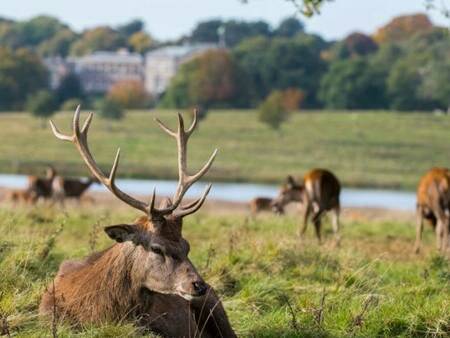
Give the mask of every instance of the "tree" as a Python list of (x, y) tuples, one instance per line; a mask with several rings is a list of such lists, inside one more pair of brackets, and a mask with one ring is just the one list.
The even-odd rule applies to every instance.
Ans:
[(388, 42), (398, 42), (403, 41), (409, 39), (414, 35), (423, 32), (429, 31), (433, 29), (433, 25), (427, 15), (423, 14), (416, 14), (414, 15), (400, 16), (395, 18), (390, 22), (386, 25), (377, 30), (374, 36), (375, 42), (376, 40), (378, 44), (382, 44)]
[(77, 39), (77, 35), (69, 29), (63, 29), (58, 32), (51, 38), (46, 40), (39, 44), (38, 49), (39, 54), (43, 56), (59, 56), (66, 57), (69, 53), (71, 46)]
[(187, 108), (199, 105), (207, 109), (212, 106), (217, 106), (222, 107), (231, 105), (236, 106), (240, 106), (242, 96), (245, 95), (239, 69), (229, 52), (222, 50), (211, 50), (182, 65), (177, 74), (171, 82), (169, 88), (164, 96), (161, 105), (167, 107)]
[(128, 45), (132, 51), (143, 54), (144, 53), (150, 50), (154, 43), (152, 37), (148, 34), (142, 31), (132, 34), (128, 39)]
[(111, 28), (107, 26), (101, 26), (86, 31), (82, 34), (81, 38), (72, 45), (70, 53), (74, 55), (83, 55), (97, 51), (115, 51), (121, 47), (125, 46), (125, 41), (121, 34)]
[(0, 47), (0, 109), (21, 109), (26, 99), (27, 95), (34, 94), (37, 90), (47, 88), (48, 84), (48, 72), (36, 54), (27, 49), (19, 49), (15, 50), (5, 47)]
[(282, 37), (286, 37), (288, 38), (293, 37), (299, 33), (304, 31), (304, 26), (302, 22), (296, 18), (294, 17), (290, 17), (288, 18), (287, 18), (282, 21), (274, 32), (275, 35)]
[(135, 19), (123, 25), (121, 25), (117, 27), (117, 31), (121, 34), (126, 38), (127, 38), (138, 32), (142, 32), (144, 28), (144, 23), (141, 19)]
[(272, 92), (260, 106), (258, 110), (258, 116), (260, 121), (266, 124), (273, 129), (278, 130), (283, 122), (289, 117), (289, 112), (283, 103), (283, 93), (279, 91)]
[(342, 60), (334, 62), (331, 66), (329, 70), (322, 79), (319, 96), (327, 108), (334, 109), (376, 109), (386, 107), (385, 82), (385, 77), (377, 72), (365, 58), (358, 58), (356, 59)]
[(378, 45), (371, 37), (361, 33), (356, 32), (351, 34), (341, 41), (335, 44), (331, 51), (332, 59), (344, 59), (362, 56), (364, 56), (375, 53), (378, 49)]
[(45, 119), (53, 115), (57, 109), (57, 103), (52, 93), (46, 90), (41, 90), (36, 93), (28, 97), (27, 102), (27, 110), (33, 115), (38, 118), (42, 119), (42, 126), (45, 127)]
[(21, 41), (21, 46), (36, 46), (45, 41), (53, 37), (60, 31), (64, 29), (68, 29), (68, 27), (62, 23), (57, 19), (53, 17), (41, 15), (33, 18), (28, 21), (18, 22), (14, 24), (14, 29), (18, 37)]
[(131, 109), (137, 109), (146, 107), (149, 103), (149, 97), (146, 91), (142, 82), (137, 81), (133, 80), (124, 80), (116, 83), (111, 87), (107, 95), (108, 99), (116, 103), (124, 108)]
[(79, 77), (73, 73), (69, 73), (61, 79), (60, 83), (56, 89), (56, 97), (58, 104), (60, 104), (68, 100), (73, 98), (82, 99), (84, 95), (83, 89)]
[(108, 129), (111, 129), (111, 121), (115, 120), (119, 120), (123, 118), (124, 116), (124, 110), (122, 106), (116, 102), (113, 101), (107, 98), (106, 98), (99, 100), (96, 104), (96, 108), (100, 116), (105, 119), (109, 121), (108, 125)]

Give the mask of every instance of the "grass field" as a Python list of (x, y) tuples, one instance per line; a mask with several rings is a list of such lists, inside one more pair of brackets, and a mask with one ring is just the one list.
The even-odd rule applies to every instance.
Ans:
[[(430, 114), (409, 114), (378, 112), (303, 112), (297, 114), (277, 132), (258, 122), (254, 111), (211, 111), (192, 139), (189, 158), (192, 167), (199, 167), (216, 146), (220, 150), (217, 160), (210, 174), (210, 179), (232, 181), (281, 182), (288, 173), (299, 175), (311, 167), (326, 167), (334, 170), (346, 185), (359, 186), (405, 188), (413, 189), (421, 175), (433, 165), (449, 166), (450, 160), (450, 116), (438, 116)], [(173, 113), (165, 111), (149, 112), (130, 112), (124, 120), (108, 128), (105, 122), (96, 116), (90, 134), (91, 146), (97, 159), (105, 169), (109, 171), (117, 146), (122, 148), (122, 162), (119, 172), (122, 177), (172, 178), (176, 175), (175, 148), (174, 142), (161, 132), (152, 120), (156, 115), (174, 126), (175, 118)], [(25, 114), (0, 114), (0, 172), (40, 173), (46, 163), (53, 163), (58, 169), (71, 174), (86, 175), (86, 171), (72, 145), (55, 140), (49, 128), (41, 128), (41, 123)], [(59, 128), (69, 133), (71, 113), (57, 115), (55, 119)]]
[[(234, 328), (240, 337), (450, 337), (450, 263), (434, 254), (432, 233), (426, 228), (425, 252), (418, 256), (411, 253), (414, 231), (412, 225), (401, 221), (346, 221), (343, 230), (343, 243), (340, 249), (331, 248), (331, 233), (326, 234), (326, 244), (318, 248), (310, 229), (306, 240), (300, 245), (295, 236), (295, 220), (291, 218), (263, 217), (253, 222), (240, 215), (217, 217), (203, 213), (187, 219), (183, 232), (191, 245), (191, 258), (206, 280), (217, 289), (223, 300)], [(13, 337), (42, 337), (51, 336), (50, 324), (38, 320), (37, 309), (40, 297), (63, 259), (85, 256), (94, 249), (102, 249), (111, 243), (98, 227), (134, 219), (135, 213), (119, 210), (113, 214), (102, 208), (80, 210), (70, 209), (64, 214), (57, 210), (40, 208), (33, 210), (0, 210), (0, 332), (7, 329)], [(101, 327), (87, 327), (76, 331), (64, 324), (57, 327), (58, 337), (132, 337), (138, 335), (132, 325), (124, 323), (120, 325), (105, 325)]]

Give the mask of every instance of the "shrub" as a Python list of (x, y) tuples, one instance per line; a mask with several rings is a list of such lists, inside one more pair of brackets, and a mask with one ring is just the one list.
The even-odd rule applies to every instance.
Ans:
[(284, 101), (284, 94), (280, 91), (275, 91), (270, 94), (260, 106), (258, 112), (259, 120), (274, 129), (279, 129), (280, 125), (288, 118), (289, 112), (286, 108)]
[(149, 105), (150, 98), (141, 82), (132, 80), (123, 80), (125, 81), (120, 81), (114, 84), (110, 89), (107, 96), (109, 100), (113, 101), (122, 106), (123, 108), (134, 109), (144, 108)]
[(57, 105), (56, 100), (53, 94), (46, 90), (42, 90), (28, 97), (27, 102), (27, 110), (33, 115), (39, 118), (44, 119), (53, 115), (57, 109)]
[(122, 106), (115, 101), (112, 100), (108, 98), (106, 98), (98, 101), (96, 105), (96, 108), (101, 117), (106, 119), (113, 120), (118, 120), (122, 119), (124, 115), (124, 111)]
[(80, 99), (72, 98), (73, 99), (69, 99), (64, 102), (63, 103), (60, 108), (63, 111), (70, 111), (70, 112), (74, 111), (77, 107), (77, 106), (82, 104), (82, 102)]

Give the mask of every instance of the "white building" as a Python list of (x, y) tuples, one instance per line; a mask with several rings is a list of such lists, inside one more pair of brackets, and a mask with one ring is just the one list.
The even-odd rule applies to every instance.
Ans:
[(194, 45), (171, 46), (161, 48), (147, 53), (145, 59), (145, 86), (147, 91), (154, 96), (158, 96), (164, 92), (168, 86), (171, 80), (177, 72), (180, 65), (205, 52), (205, 51), (218, 48), (217, 45), (211, 44), (196, 44)]
[(43, 58), (45, 59), (43, 61), (49, 72), (49, 81), (51, 89), (56, 89), (59, 85), (61, 81), (70, 71), (67, 63), (65, 59), (59, 56), (54, 57)]
[(134, 53), (130, 53), (126, 50), (122, 50), (117, 52), (96, 52), (92, 54), (80, 57), (73, 57), (66, 59), (71, 71), (79, 76), (82, 86), (87, 93), (104, 93), (108, 91), (114, 83), (126, 80), (134, 80), (144, 83), (144, 67), (143, 58), (140, 54)]

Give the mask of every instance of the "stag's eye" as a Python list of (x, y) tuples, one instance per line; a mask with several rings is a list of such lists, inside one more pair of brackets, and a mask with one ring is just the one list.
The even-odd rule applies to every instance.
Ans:
[(153, 245), (151, 246), (150, 247), (151, 251), (156, 254), (162, 256), (164, 256), (164, 253), (161, 247), (159, 246)]

